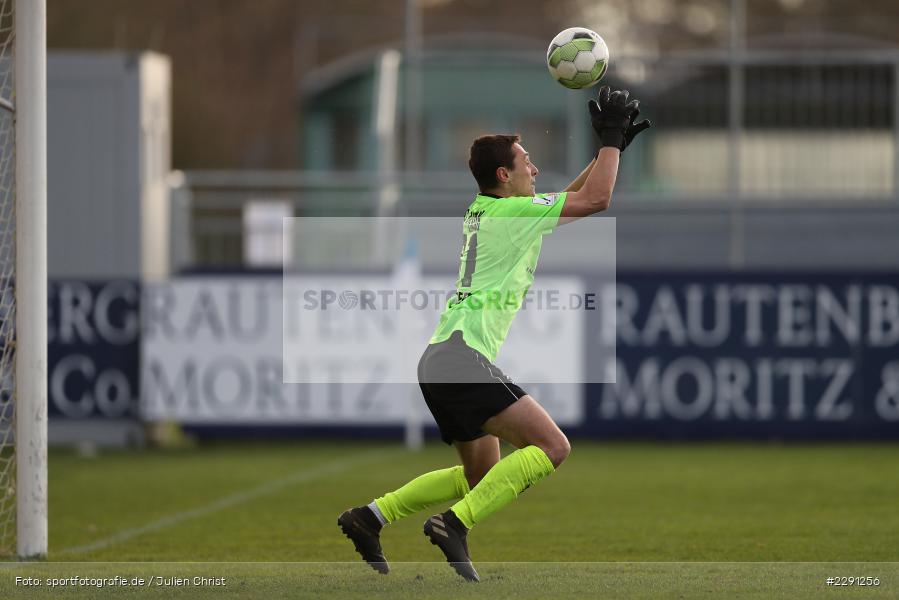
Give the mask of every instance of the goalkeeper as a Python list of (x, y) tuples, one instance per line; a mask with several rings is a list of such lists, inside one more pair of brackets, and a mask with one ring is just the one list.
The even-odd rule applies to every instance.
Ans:
[[(462, 465), (426, 473), (366, 505), (345, 511), (337, 522), (363, 559), (379, 572), (387, 574), (389, 567), (378, 537), (383, 526), (431, 506), (455, 500), (448, 511), (430, 517), (424, 524), (424, 534), (440, 549), (458, 574), (470, 581), (480, 580), (468, 554), (467, 532), (559, 467), (570, 453), (569, 441), (542, 406), (492, 364), (532, 281), (544, 236), (558, 225), (608, 209), (616, 180), (620, 155), (637, 134), (652, 125), (649, 121), (636, 122), (640, 102), (628, 99), (628, 91), (612, 91), (605, 85), (589, 104), (591, 122), (601, 144), (596, 157), (564, 191), (552, 194), (534, 194), (537, 169), (515, 135), (491, 135), (478, 138), (471, 145), (469, 166), (480, 190), (464, 216), (463, 231), (465, 236), (456, 295), (448, 304), (417, 368), (420, 388), (446, 443), (456, 446)], [(501, 459), (500, 438), (518, 449)]]

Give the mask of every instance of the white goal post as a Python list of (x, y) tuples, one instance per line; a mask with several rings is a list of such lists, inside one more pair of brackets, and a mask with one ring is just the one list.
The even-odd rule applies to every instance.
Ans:
[(4, 340), (13, 346), (15, 365), (4, 377), (13, 376), (10, 398), (5, 401), (12, 403), (15, 422), (14, 436), (15, 478), (8, 476), (3, 495), (15, 494), (15, 553), (22, 558), (46, 557), (48, 546), (47, 501), (47, 280), (46, 197), (47, 193), (46, 0), (0, 0), (9, 28), (4, 47), (8, 63), (9, 39), (13, 37), (10, 93), (1, 110), (8, 111), (14, 145), (8, 140), (14, 159), (2, 162), (10, 172), (0, 175), (6, 183), (15, 181), (1, 200), (11, 206), (4, 206), (4, 237), (9, 241), (14, 234), (14, 258), (7, 253), (2, 259), (13, 264), (3, 265), (4, 287), (15, 286), (13, 306), (5, 307), (5, 318), (15, 314), (15, 332)]

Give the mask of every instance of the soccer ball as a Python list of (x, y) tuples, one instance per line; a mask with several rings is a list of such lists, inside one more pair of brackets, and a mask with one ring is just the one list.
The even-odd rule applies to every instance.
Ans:
[(608, 48), (602, 38), (594, 31), (581, 27), (573, 27), (564, 30), (553, 38), (547, 51), (547, 66), (554, 79), (569, 89), (581, 89), (595, 85), (603, 76), (607, 69), (609, 58)]

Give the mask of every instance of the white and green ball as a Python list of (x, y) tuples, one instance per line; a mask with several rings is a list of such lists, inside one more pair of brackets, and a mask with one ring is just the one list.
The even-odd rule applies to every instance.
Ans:
[(547, 51), (547, 66), (554, 79), (564, 86), (571, 89), (581, 89), (595, 85), (604, 75), (608, 67), (609, 55), (607, 46), (602, 38), (594, 31), (581, 27), (573, 27), (564, 30), (554, 37)]

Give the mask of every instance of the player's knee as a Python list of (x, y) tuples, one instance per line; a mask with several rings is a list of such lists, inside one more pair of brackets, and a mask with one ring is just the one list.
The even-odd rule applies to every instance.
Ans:
[(570, 454), (571, 448), (570, 444), (566, 436), (563, 433), (560, 437), (547, 444), (542, 448), (553, 465), (554, 468), (558, 468), (567, 458)]

